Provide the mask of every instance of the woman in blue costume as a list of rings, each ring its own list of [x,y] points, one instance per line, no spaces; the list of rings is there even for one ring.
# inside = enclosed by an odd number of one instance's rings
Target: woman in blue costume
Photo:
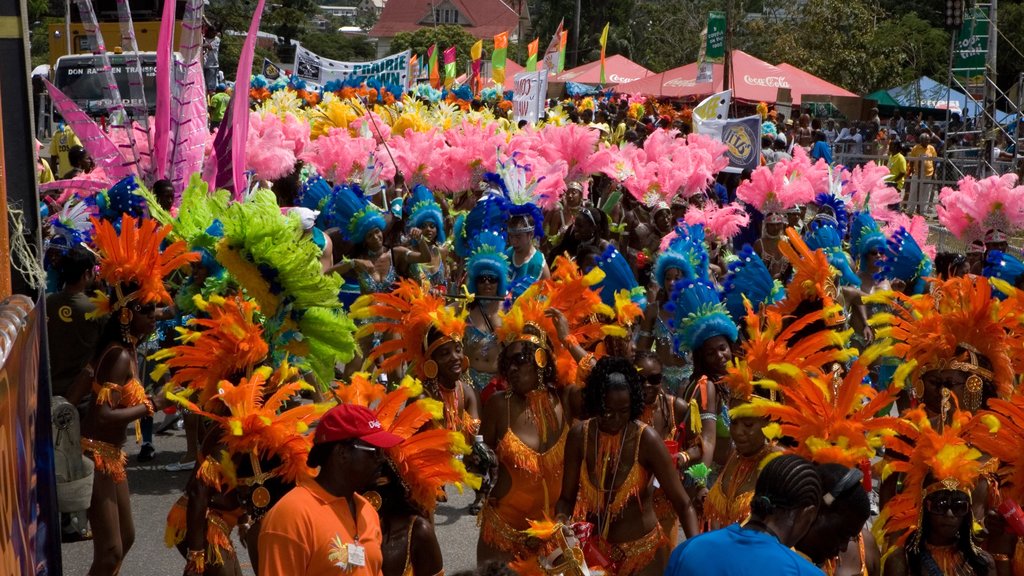
[[[485,174],[484,178],[500,192],[507,202],[508,217],[507,230],[508,242],[510,246],[506,251],[510,264],[510,288],[513,298],[517,297],[536,281],[550,277],[550,271],[543,254],[538,248],[535,241],[543,240],[543,214],[536,202],[539,198],[536,192],[537,182],[528,180],[525,167],[518,165],[514,157],[505,162],[499,162],[495,173]]]
[[[371,203],[356,190],[347,186],[336,186],[323,205],[326,216],[325,223],[328,227],[339,227],[344,238],[354,245],[354,258],[345,257],[329,270],[350,279],[354,276],[362,295],[391,292],[399,276],[398,271],[406,269],[413,265],[430,262],[430,253],[426,250],[421,252],[405,246],[396,246],[389,249],[384,242],[386,223],[380,209]],[[380,344],[384,335],[375,333],[359,341],[360,350],[367,351]],[[422,232],[414,227],[409,234],[412,241],[419,242]],[[351,362],[348,367],[353,371],[360,366],[360,362]]]
[[[405,200],[407,226],[411,229],[418,229],[422,231],[421,241],[413,246],[429,254],[429,262],[418,264],[413,267],[413,276],[430,283],[432,287],[444,290],[448,289],[448,280],[445,262],[448,256],[448,247],[445,243],[444,217],[441,206],[437,203],[431,191],[422,185],[416,185]]]
[[[889,311],[888,305],[876,302],[866,303],[862,299],[878,291],[890,290],[891,286],[887,279],[876,277],[881,271],[886,249],[886,238],[876,222],[868,212],[859,212],[854,216],[850,231],[850,249],[858,265],[858,275],[861,281],[861,285],[855,297],[850,300],[852,311],[849,322],[854,330],[851,342],[854,347],[863,350],[875,339],[867,320],[877,314]],[[892,357],[883,357],[873,369],[873,383],[877,389],[886,389],[899,363]]]
[[[469,374],[476,390],[483,390],[497,373],[500,348],[497,341],[496,332],[501,325],[499,313],[502,301],[508,290],[508,258],[504,253],[505,243],[500,233],[492,230],[484,230],[471,240],[472,252],[466,261],[467,279],[467,290],[476,297],[469,305],[466,333],[464,340],[465,352],[470,361]]]

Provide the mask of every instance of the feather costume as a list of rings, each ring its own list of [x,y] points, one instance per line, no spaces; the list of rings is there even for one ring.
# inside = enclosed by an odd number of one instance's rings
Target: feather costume
[[[782,284],[774,279],[761,257],[747,243],[737,256],[737,259],[729,263],[728,272],[722,286],[722,299],[734,322],[739,326],[747,315],[745,302],[750,302],[755,312],[759,312],[763,306],[773,304],[783,297],[784,291]]]
[[[834,280],[835,271],[830,264],[827,257],[822,250],[811,250],[793,228],[787,228],[786,232],[789,242],[779,242],[779,249],[793,267],[794,273],[786,288],[786,296],[771,307],[785,316],[792,316],[804,303],[813,303],[816,308],[820,302],[820,308],[825,311],[825,321],[828,326],[836,326],[845,323],[845,315],[837,301],[838,292]]]
[[[730,342],[736,342],[738,335],[738,329],[722,303],[713,285],[703,279],[684,279],[675,283],[670,299],[674,321],[672,327],[673,332],[674,350],[681,355],[686,351],[696,352],[706,341],[715,336],[723,336]]]
[[[878,277],[890,280],[900,280],[907,286],[907,290],[914,294],[921,294],[927,289],[926,279],[933,274],[933,264],[931,260],[922,250],[920,246],[911,234],[905,228],[899,228],[888,241],[884,259],[881,271],[877,273]]]
[[[363,391],[353,395],[348,389],[354,384],[339,386],[338,396],[374,410],[383,429],[402,438],[402,443],[385,451],[387,463],[397,475],[405,491],[406,498],[422,514],[429,517],[436,508],[439,493],[447,484],[466,485],[479,490],[480,478],[468,472],[460,458],[471,452],[462,433],[425,426],[441,418],[442,403],[428,398],[419,398],[424,391],[419,381],[406,376],[395,390],[386,394],[383,386],[374,383],[367,389],[368,375],[356,373],[352,379]]]
[[[439,346],[451,341],[461,342],[466,326],[466,311],[458,311],[446,306],[444,298],[430,292],[429,287],[409,279],[402,279],[392,292],[361,296],[351,307],[352,318],[372,320],[358,329],[356,336],[360,338],[378,332],[385,332],[398,337],[386,341],[367,353],[364,366],[368,366],[379,360],[379,371],[386,372],[408,365],[416,373],[426,377],[423,371],[424,364],[429,361],[431,352]],[[432,344],[428,344],[428,334],[432,327],[442,336]]]
[[[1016,314],[1006,312],[1010,305],[993,298],[990,284],[983,278],[969,277],[935,281],[931,294],[908,296],[893,292],[885,292],[865,297],[865,303],[881,303],[891,306],[892,314],[879,314],[869,320],[879,338],[891,338],[894,342],[892,355],[904,361],[894,375],[894,381],[900,385],[913,376],[916,396],[921,397],[920,376],[928,371],[947,368],[966,371],[992,383],[996,397],[1008,398],[1014,390],[1014,371],[1009,354],[1013,344],[1010,335],[1018,321]],[[972,360],[973,355],[982,356],[990,363],[991,369],[981,367],[976,360]]]
[[[905,460],[891,458],[883,472],[883,479],[892,473],[903,473],[903,491],[891,499],[882,510],[875,524],[876,533],[884,534],[889,547],[902,545],[914,530],[920,529],[925,498],[932,492],[950,490],[960,491],[970,496],[981,473],[981,452],[968,444],[964,437],[968,416],[962,412],[955,413],[952,424],[938,431],[932,427],[924,410],[918,407],[897,421],[896,434],[885,437],[885,448],[909,457]]]
[[[710,201],[703,208],[697,207],[691,207],[687,209],[684,218],[686,224],[691,225],[702,224],[711,239],[723,246],[731,246],[731,240],[741,232],[750,222],[750,216],[740,204],[734,202],[721,207]]]
[[[709,258],[705,244],[704,227],[699,224],[694,225],[679,225],[661,240],[661,250],[655,263],[654,276],[659,286],[664,286],[666,274],[669,269],[676,269],[681,271],[684,278],[694,278],[709,281],[710,277]]]

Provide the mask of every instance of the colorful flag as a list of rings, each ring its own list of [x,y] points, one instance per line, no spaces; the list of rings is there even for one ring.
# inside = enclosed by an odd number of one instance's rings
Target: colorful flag
[[[564,18],[559,24],[544,54],[544,68],[551,74],[556,73],[559,54],[559,50],[563,28]]]
[[[568,31],[563,30],[561,34],[558,58],[557,70],[558,74],[564,71],[565,63],[567,40]]]
[[[528,57],[525,70],[529,72],[535,72],[537,69],[537,61],[539,46],[539,37],[528,44]]]
[[[605,67],[605,60],[607,40],[610,24],[611,22],[607,23],[602,32],[600,39],[600,75],[599,80],[602,85],[606,82]]]
[[[435,89],[440,88],[440,78],[438,66],[437,51],[437,45],[435,44],[428,49],[429,72],[429,77],[430,85]]]
[[[499,86],[503,86],[505,81],[505,72],[507,56],[508,40],[508,32],[502,32],[494,37],[494,49],[491,60],[492,66],[492,80]]]
[[[456,62],[456,47],[452,46],[444,51],[443,56],[445,71],[445,80],[444,84],[446,88],[451,88],[457,75]]]
[[[418,77],[419,73],[418,60],[418,55],[414,53],[410,56],[409,65],[409,74],[411,79],[410,82],[414,83]]]
[[[471,63],[471,67],[469,79],[469,84],[475,95],[478,92],[479,78],[482,65],[482,60],[483,44],[482,40],[478,40],[470,49]]]

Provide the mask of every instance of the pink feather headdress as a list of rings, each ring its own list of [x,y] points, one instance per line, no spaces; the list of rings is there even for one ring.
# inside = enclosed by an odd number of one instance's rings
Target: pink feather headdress
[[[687,225],[703,224],[707,233],[715,238],[719,244],[726,244],[742,231],[750,222],[750,217],[739,203],[730,203],[720,208],[713,202],[708,202],[703,208],[689,207],[683,219]]]
[[[444,149],[444,140],[437,128],[433,128],[426,132],[419,132],[408,127],[400,138],[393,134],[389,145],[395,162],[405,178],[405,184],[410,190],[418,184],[429,185],[431,172],[437,164],[439,152]]]
[[[496,168],[498,149],[506,144],[505,135],[498,131],[497,123],[474,123],[468,120],[464,120],[459,124],[445,131],[444,136],[447,146],[440,153],[439,161],[431,173],[431,187],[453,193],[475,189],[486,172],[493,172]]]
[[[1011,235],[1024,229],[1024,186],[1016,186],[1018,179],[1017,174],[1010,173],[999,176],[990,176],[977,182],[977,194],[972,202],[967,205],[974,220],[979,222],[986,233],[986,241],[989,241],[989,236],[994,233],[1002,236]]]
[[[968,245],[976,248],[982,245],[985,233],[982,223],[976,217],[977,210],[973,206],[980,194],[978,181],[971,176],[966,176],[958,182],[958,188],[943,187],[939,195],[939,204],[936,209],[940,224],[956,237]]]
[[[296,161],[304,151],[309,141],[309,125],[287,113],[284,118],[270,113],[251,112],[246,144],[246,167],[255,172],[256,179],[271,181],[281,178],[291,173],[294,169]]]
[[[750,205],[763,214],[778,214],[795,207],[812,202],[819,192],[826,192],[830,190],[830,177],[827,165],[823,161],[812,165],[804,152],[797,146],[793,161],[781,160],[771,168],[761,166],[754,170],[750,179],[741,183],[737,190],[737,198]]]
[[[869,211],[876,220],[889,221],[893,215],[893,211],[888,206],[901,202],[901,196],[900,191],[887,185],[891,175],[888,167],[878,165],[872,161],[865,165],[855,167],[852,172],[844,170],[843,194],[848,197],[850,206],[857,211]]]
[[[541,131],[544,144],[540,151],[550,163],[565,162],[567,166],[567,180],[581,183],[587,180],[594,174],[601,173],[606,166],[612,162],[614,157],[611,151],[600,146],[600,131],[594,128],[573,124],[568,124],[563,126],[547,125]]]
[[[729,164],[724,155],[727,147],[723,144],[703,135],[689,135],[686,139],[678,138],[676,130],[657,130],[645,141],[643,149],[624,147],[620,152],[620,158],[629,160],[629,169],[623,169],[623,163],[611,157],[611,165],[606,169],[624,175],[622,183],[632,195],[648,206],[661,202],[671,203],[676,196],[690,197],[704,192],[713,181],[717,173]]]
[[[354,175],[361,173],[365,169],[368,160],[376,149],[375,139],[362,137],[352,137],[347,129],[339,128],[331,128],[327,134],[312,141],[307,147],[302,159],[314,166],[319,174],[331,182],[340,183],[351,181]]]
[[[934,259],[937,251],[935,245],[928,243],[929,227],[924,217],[920,215],[915,215],[912,217],[900,212],[893,212],[891,217],[887,224],[883,227],[883,232],[887,238],[891,238],[900,228],[904,228],[914,239],[928,257]]]

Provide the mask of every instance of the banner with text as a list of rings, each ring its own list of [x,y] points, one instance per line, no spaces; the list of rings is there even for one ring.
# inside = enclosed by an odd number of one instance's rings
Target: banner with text
[[[983,84],[988,49],[989,21],[984,8],[975,7],[964,14],[964,18],[961,28],[957,33],[954,54],[953,74],[972,84]]]
[[[737,119],[716,119],[704,120],[697,125],[697,132],[721,141],[728,146],[726,156],[731,164],[724,171],[731,173],[739,173],[746,169],[754,170],[760,165],[760,128],[761,120],[759,115],[755,115]]]
[[[377,60],[364,62],[346,62],[333,60],[321,57],[299,45],[296,50],[294,73],[301,79],[321,86],[332,81],[354,81],[359,83],[374,79],[381,83],[401,86],[405,91],[410,88],[409,65],[411,54],[409,50]]]
[[[523,72],[515,75],[514,80],[513,101],[514,119],[517,124],[521,120],[525,120],[531,123],[536,123],[539,119],[540,114],[543,109],[547,90],[547,70],[541,70],[533,72]]]

